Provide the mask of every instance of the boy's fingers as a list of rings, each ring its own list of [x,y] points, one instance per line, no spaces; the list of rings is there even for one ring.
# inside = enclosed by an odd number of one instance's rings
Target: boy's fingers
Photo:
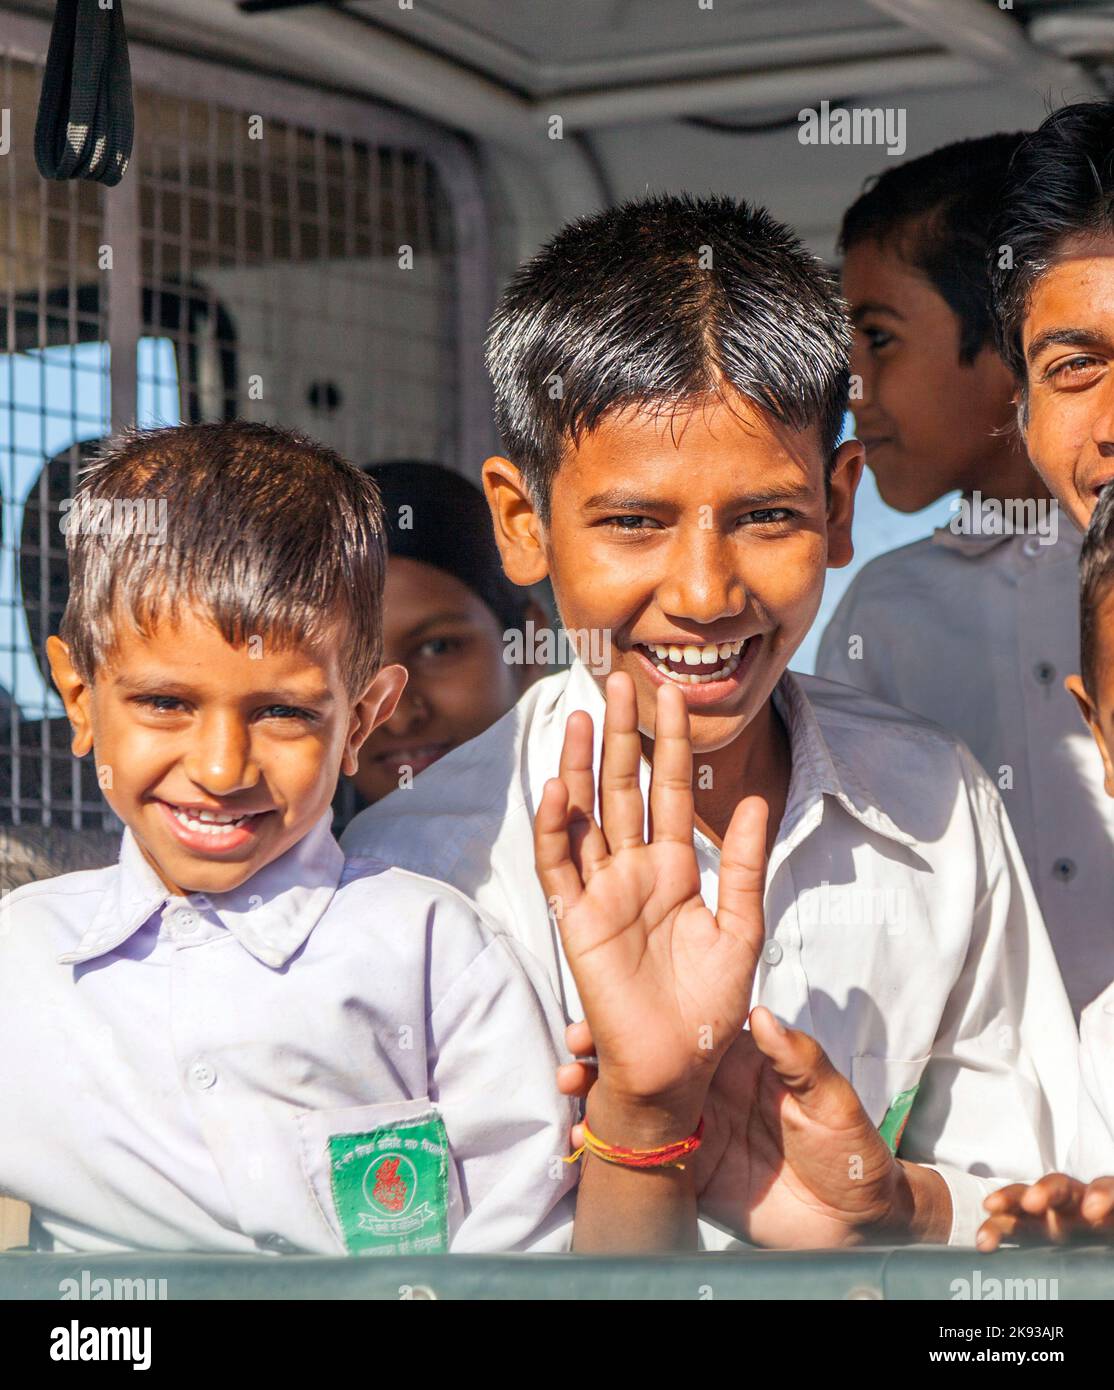
[[[565,1035],[565,1042],[568,1049],[575,1057],[582,1058],[588,1056],[594,1056],[594,1043],[589,1025],[585,1019],[570,1023],[566,1028]]]
[[[1080,1212],[1085,1222],[1092,1227],[1106,1229],[1114,1226],[1114,1177],[1099,1177],[1087,1186],[1080,1203]]]
[[[980,1227],[976,1237],[976,1246],[981,1252],[992,1253],[997,1250],[1003,1240],[1014,1238],[1020,1219],[1010,1212],[989,1217]]]
[[[603,754],[600,782],[601,821],[605,840],[612,855],[620,849],[644,844],[644,805],[639,782],[641,746],[635,689],[631,677],[624,672],[615,672],[607,680]]]
[[[583,890],[581,876],[571,856],[567,818],[567,787],[558,779],[551,779],[546,782],[535,816],[534,839],[536,871],[546,897],[552,905],[559,926],[564,910],[577,901]]]
[[[985,1210],[992,1214],[1000,1214],[1020,1211],[1020,1199],[1027,1190],[1027,1184],[1015,1183],[992,1192],[984,1200],[983,1205]]]
[[[1065,1174],[1056,1172],[1045,1176],[1027,1188],[1023,1193],[1020,1200],[1020,1208],[1029,1215],[1040,1216],[1048,1212],[1062,1209],[1073,1205],[1081,1190],[1081,1185],[1076,1183]]]
[[[650,820],[651,838],[655,841],[673,841],[691,846],[694,826],[694,806],[692,784],[692,753],[687,705],[680,689],[674,686],[659,687],[657,698],[650,794]]]
[[[593,756],[593,728],[591,716],[585,711],[574,711],[567,720],[558,773],[568,792],[567,813],[571,857],[586,882],[607,859],[607,848],[603,833],[595,818],[596,789]]]
[[[763,798],[751,796],[743,799],[736,807],[724,839],[720,863],[717,921],[722,929],[745,942],[753,950],[756,960],[765,936],[763,903],[766,871],[765,846],[768,808]]]
[[[598,1067],[578,1062],[562,1064],[557,1070],[557,1088],[560,1094],[585,1098],[598,1078]]]
[[[815,1113],[834,1101],[842,1109],[853,1092],[849,1082],[838,1073],[818,1042],[803,1031],[785,1028],[766,1007],[758,1006],[750,1013],[750,1033],[758,1048],[770,1061],[781,1082],[795,1097],[805,1110]]]

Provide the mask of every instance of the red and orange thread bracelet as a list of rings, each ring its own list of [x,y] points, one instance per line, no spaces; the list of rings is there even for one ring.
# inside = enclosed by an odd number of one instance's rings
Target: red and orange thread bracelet
[[[661,1147],[646,1149],[632,1149],[606,1143],[591,1133],[585,1121],[583,1125],[584,1143],[572,1154],[563,1160],[567,1163],[577,1162],[586,1151],[604,1161],[626,1167],[639,1168],[674,1167],[684,1169],[684,1159],[701,1147],[704,1124],[702,1117],[695,1132],[687,1138]]]

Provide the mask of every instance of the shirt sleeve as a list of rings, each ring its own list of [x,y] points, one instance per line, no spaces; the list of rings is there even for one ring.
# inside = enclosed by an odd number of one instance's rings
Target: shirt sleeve
[[[1076,1125],[1078,1078],[1076,1033],[1071,1011],[1039,909],[1000,797],[965,748],[960,747],[980,862],[969,950],[950,995],[901,1145],[901,1156],[934,1168],[949,1186],[954,1211],[949,1243],[970,1246],[985,1215],[981,1201],[991,1191],[1013,1181],[1029,1182],[1065,1164]]]
[[[436,1001],[429,1017],[430,1093],[443,1118],[461,1186],[464,1218],[452,1236],[451,1249],[459,1253],[570,1249],[577,1169],[562,1159],[569,1154],[569,1133],[575,1114],[573,1100],[558,1093],[555,1073],[560,1061],[556,1040],[563,1035],[564,1023],[541,970],[508,936],[497,932]]]

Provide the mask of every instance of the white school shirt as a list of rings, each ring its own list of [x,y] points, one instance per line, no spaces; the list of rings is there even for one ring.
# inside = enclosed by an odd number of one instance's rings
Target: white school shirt
[[[986,1193],[1008,1181],[1034,1179],[1064,1157],[1076,1123],[1077,1041],[1073,1020],[1031,887],[997,793],[966,750],[945,732],[850,688],[786,672],[773,696],[791,740],[792,771],[787,804],[767,870],[765,909],[767,938],[752,1000],[816,1038],[855,1088],[876,1125],[901,1093],[920,1085],[901,1143],[901,1156],[938,1168],[952,1192],[952,1243],[973,1244]],[[569,1020],[582,1016],[576,989],[534,870],[532,817],[547,778],[556,774],[566,720],[578,708],[594,716],[598,768],[604,703],[592,676],[579,663],[534,684],[503,719],[355,818],[341,838],[349,853],[375,852],[455,885],[539,958]],[[716,906],[719,851],[699,831],[695,837],[704,900]]]
[[[520,949],[479,922],[472,907],[451,889],[370,859],[344,859],[325,816],[302,841],[231,893],[172,897],[126,831],[118,866],[36,882],[7,897],[0,933],[0,1191],[31,1203],[36,1245],[55,1250],[157,1249],[226,1252],[421,1253],[451,1244],[455,1252],[568,1247],[574,1172],[563,1163],[574,1107],[555,1090],[554,1020],[546,1017],[546,986]]]
[[[1086,1182],[1101,1176],[1114,1177],[1114,984],[1111,984],[1083,1013],[1080,1026],[1081,1046],[1081,1072],[1079,1128],[1067,1171]]]
[[[968,536],[941,527],[931,537],[883,555],[863,567],[844,596],[822,638],[816,668],[819,675],[857,687],[941,725],[965,742],[999,788],[1040,905],[1076,1017],[1114,975],[1114,801],[1104,795],[1101,763],[1072,696],[1062,687],[1065,676],[1079,672],[1078,589],[1079,533],[1065,521],[1054,544],[1044,545],[1038,536]]]

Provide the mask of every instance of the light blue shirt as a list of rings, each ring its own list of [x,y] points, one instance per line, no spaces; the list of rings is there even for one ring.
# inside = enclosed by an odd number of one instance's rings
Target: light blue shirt
[[[511,940],[489,930],[455,890],[367,857],[345,860],[324,819],[296,846],[231,893],[172,896],[126,831],[118,866],[33,883],[6,897],[0,919],[0,1190],[32,1204],[36,1244],[62,1250],[125,1249],[420,1253],[450,1242],[454,1251],[568,1248],[575,1171],[562,1163],[574,1110],[555,1090],[556,1048],[545,983]]]

